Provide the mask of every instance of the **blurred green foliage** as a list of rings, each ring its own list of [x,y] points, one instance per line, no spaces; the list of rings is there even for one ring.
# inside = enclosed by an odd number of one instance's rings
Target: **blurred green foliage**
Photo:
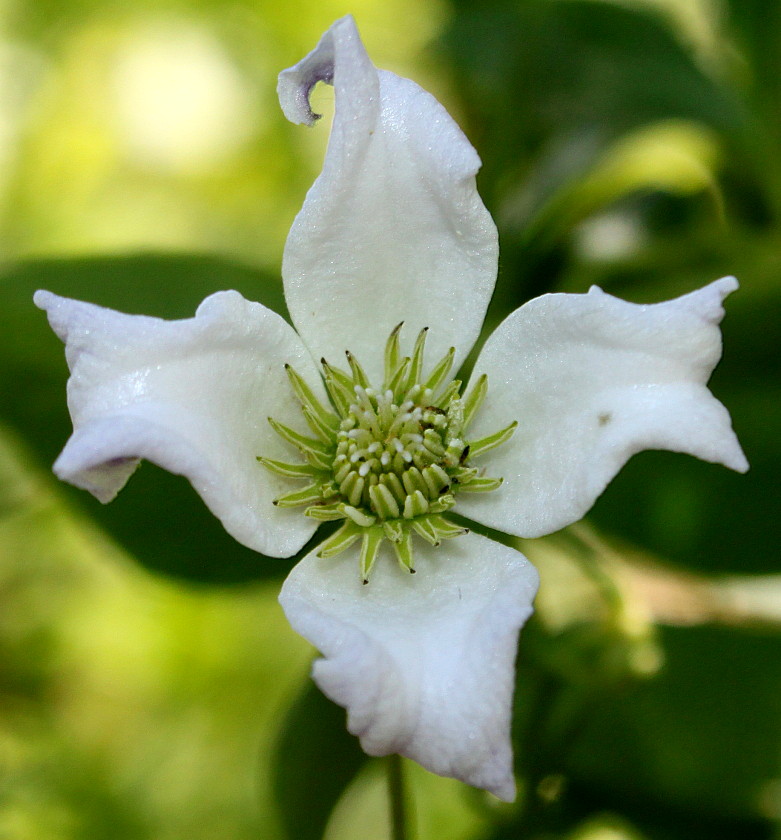
[[[421,4],[400,0],[282,4],[241,0],[45,0],[7,0],[0,8],[0,353],[0,836],[23,840],[319,837],[340,840],[387,836],[381,775],[342,727],[343,716],[306,681],[309,648],[286,627],[274,597],[291,562],[262,558],[230,541],[185,482],[147,464],[109,508],[53,480],[47,469],[68,435],[63,350],[30,300],[35,287],[133,312],[183,318],[210,292],[231,287],[284,313],[278,267],[286,230],[319,166],[326,135],[286,126],[274,100],[275,74],[309,50],[333,19],[352,10],[374,61],[424,83],[455,113],[483,159],[480,189],[500,229],[503,256],[489,327],[530,296],[554,290],[585,291],[592,282],[631,301],[659,301],[733,273],[743,285],[726,303],[725,358],[713,379],[713,392],[728,406],[752,467],[747,477],[670,453],[643,453],[625,468],[591,512],[591,527],[520,545],[543,573],[537,615],[522,636],[514,729],[520,797],[512,807],[411,766],[420,839],[538,837],[589,840],[774,838],[781,832],[781,581],[777,571],[781,457],[781,6],[774,0],[471,0]],[[333,94],[315,92],[326,111]]]

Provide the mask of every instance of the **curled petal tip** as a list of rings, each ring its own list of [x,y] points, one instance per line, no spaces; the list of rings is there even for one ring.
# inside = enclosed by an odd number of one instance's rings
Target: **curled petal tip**
[[[725,276],[712,284],[721,294],[723,299],[739,288],[739,283],[736,277],[732,276]]]
[[[37,290],[33,296],[33,301],[36,307],[43,310],[47,310],[57,301],[57,296],[52,293],[45,290]]]
[[[310,103],[310,93],[318,81],[333,85],[335,69],[335,36],[348,40],[356,41],[359,48],[363,50],[353,17],[349,15],[336,21],[323,36],[315,49],[295,65],[281,72],[278,78],[277,92],[281,108],[288,120],[295,124],[314,125],[321,115],[313,112]]]
[[[733,445],[729,451],[724,454],[721,460],[723,465],[741,474],[748,472],[750,465],[736,438]]]
[[[515,801],[516,797],[516,786],[514,778],[510,778],[509,780],[488,791],[491,793],[503,802],[511,803]]]
[[[713,282],[702,288],[689,293],[668,303],[685,302],[693,313],[697,313],[700,317],[714,325],[718,325],[722,320],[725,314],[723,303],[728,296],[739,288],[738,280],[733,276],[726,276]]]

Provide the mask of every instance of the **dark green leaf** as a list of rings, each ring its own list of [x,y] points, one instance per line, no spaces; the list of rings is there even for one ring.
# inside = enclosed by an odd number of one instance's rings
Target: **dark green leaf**
[[[289,710],[277,748],[274,783],[275,795],[284,827],[290,840],[321,840],[331,812],[345,789],[368,759],[359,746],[358,740],[348,733],[345,726],[345,711],[330,701],[309,681],[300,696]]]
[[[502,270],[492,309],[492,319],[511,309],[520,299],[551,290],[563,265],[562,240],[568,233],[568,207],[561,203],[569,188],[585,176],[615,140],[640,127],[663,120],[690,120],[707,125],[722,135],[743,137],[748,119],[740,99],[731,89],[708,76],[663,17],[648,10],[585,0],[528,0],[519,4],[493,0],[478,5],[461,0],[458,15],[454,17],[441,43],[445,52],[454,62],[469,120],[468,134],[482,154],[488,152],[480,178],[481,191],[498,222],[502,239]]]
[[[675,808],[733,818],[758,818],[772,815],[779,805],[775,782],[781,771],[781,720],[776,699],[781,691],[781,640],[776,636],[711,628],[666,629],[663,635],[668,663],[658,676],[622,696],[606,698],[572,746],[566,765],[576,779],[632,799],[643,798],[648,802],[666,802]]]
[[[777,778],[781,768],[781,724],[774,701],[781,689],[781,641],[777,636],[723,628],[679,628],[660,631],[667,656],[665,667],[653,679],[614,681],[604,659],[615,655],[604,633],[601,654],[595,643],[598,625],[562,635],[548,635],[537,621],[530,623],[522,637],[514,716],[515,767],[524,783],[522,804],[508,825],[498,828],[492,840],[549,833],[561,837],[584,819],[602,813],[619,814],[631,821],[645,837],[666,840],[745,837],[766,838],[779,805]],[[557,794],[550,800],[544,794],[554,783]]]

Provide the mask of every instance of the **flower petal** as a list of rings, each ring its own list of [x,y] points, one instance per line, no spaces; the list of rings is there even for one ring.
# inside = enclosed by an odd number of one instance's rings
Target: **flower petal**
[[[480,165],[478,156],[453,120],[434,98],[412,82],[385,71],[378,71],[368,58],[351,16],[337,21],[322,38],[316,49],[298,64],[280,74],[278,90],[282,108],[290,121],[312,125],[315,120],[307,98],[317,80],[335,85],[336,109],[330,141],[323,167],[291,229],[284,254],[283,271],[286,298],[294,323],[313,355],[340,364],[346,348],[355,354],[377,385],[381,379],[383,343],[394,326],[404,320],[413,335],[426,326],[432,327],[427,343],[431,359],[439,359],[452,346],[457,347],[456,370],[476,339],[495,283],[498,252],[496,228],[477,194],[474,177]]]
[[[509,801],[514,798],[510,721],[517,633],[531,613],[538,582],[537,572],[519,552],[475,534],[466,534],[434,548],[417,541],[415,551],[419,571],[414,577],[401,569],[385,544],[367,585],[362,585],[356,557],[344,554],[324,561],[311,552],[294,568],[284,585],[279,599],[292,626],[325,655],[314,663],[313,677],[325,694],[348,710],[348,731],[360,737],[363,750],[374,756],[399,752],[439,775],[455,777]]]
[[[631,455],[645,449],[664,449],[687,453],[743,472],[749,467],[731,427],[728,412],[705,386],[722,353],[719,323],[724,315],[722,300],[738,286],[729,276],[678,299],[652,305],[628,304],[593,287],[587,295],[553,294],[534,299],[510,315],[488,340],[476,363],[475,375],[488,374],[488,395],[472,431],[474,438],[518,420],[519,426],[512,439],[480,460],[490,474],[505,477],[501,489],[484,497],[460,495],[458,511],[485,524],[519,536],[534,537],[553,532],[581,518]]]
[[[60,478],[89,491],[104,503],[113,500],[143,457],[174,473],[186,476],[229,533],[244,545],[272,556],[288,556],[302,548],[317,526],[297,511],[277,509],[272,503],[274,497],[291,489],[289,483],[265,470],[255,459],[260,454],[289,461],[291,452],[267,423],[267,415],[301,429],[301,415],[283,366],[290,362],[319,394],[323,389],[308,353],[290,326],[278,314],[231,291],[212,295],[201,304],[194,318],[176,321],[129,315],[39,291],[34,302],[47,312],[52,327],[65,344],[70,373],[68,397],[74,432],[53,468]]]

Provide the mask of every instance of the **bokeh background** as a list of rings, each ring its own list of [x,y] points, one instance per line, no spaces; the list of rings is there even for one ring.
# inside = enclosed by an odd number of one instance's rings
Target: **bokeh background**
[[[327,127],[309,131],[286,124],[275,102],[276,73],[308,52],[333,19],[352,11],[375,63],[415,79],[436,94],[461,124],[483,158],[480,190],[500,229],[503,259],[489,326],[527,298],[552,290],[583,292],[593,283],[632,301],[652,302],[684,293],[729,273],[743,284],[727,303],[724,358],[711,384],[728,408],[752,466],[747,477],[670,453],[645,453],[632,460],[585,521],[552,538],[519,544],[543,573],[537,615],[522,635],[514,733],[520,796],[513,807],[409,765],[419,840],[503,840],[538,837],[578,840],[781,838],[781,583],[778,538],[781,407],[781,4],[774,0],[358,0],[133,0],[0,0],[0,838],[12,840],[283,840],[387,838],[383,763],[366,759],[343,729],[343,713],[311,688],[307,675],[313,651],[285,624],[275,596],[292,561],[264,560],[230,541],[185,483],[145,464],[111,507],[56,482],[48,468],[69,434],[62,348],[30,301],[36,287],[138,313],[186,318],[209,292],[230,287],[285,312],[278,270],[286,231],[322,161]],[[322,86],[314,94],[325,114],[332,112],[333,91]]]

